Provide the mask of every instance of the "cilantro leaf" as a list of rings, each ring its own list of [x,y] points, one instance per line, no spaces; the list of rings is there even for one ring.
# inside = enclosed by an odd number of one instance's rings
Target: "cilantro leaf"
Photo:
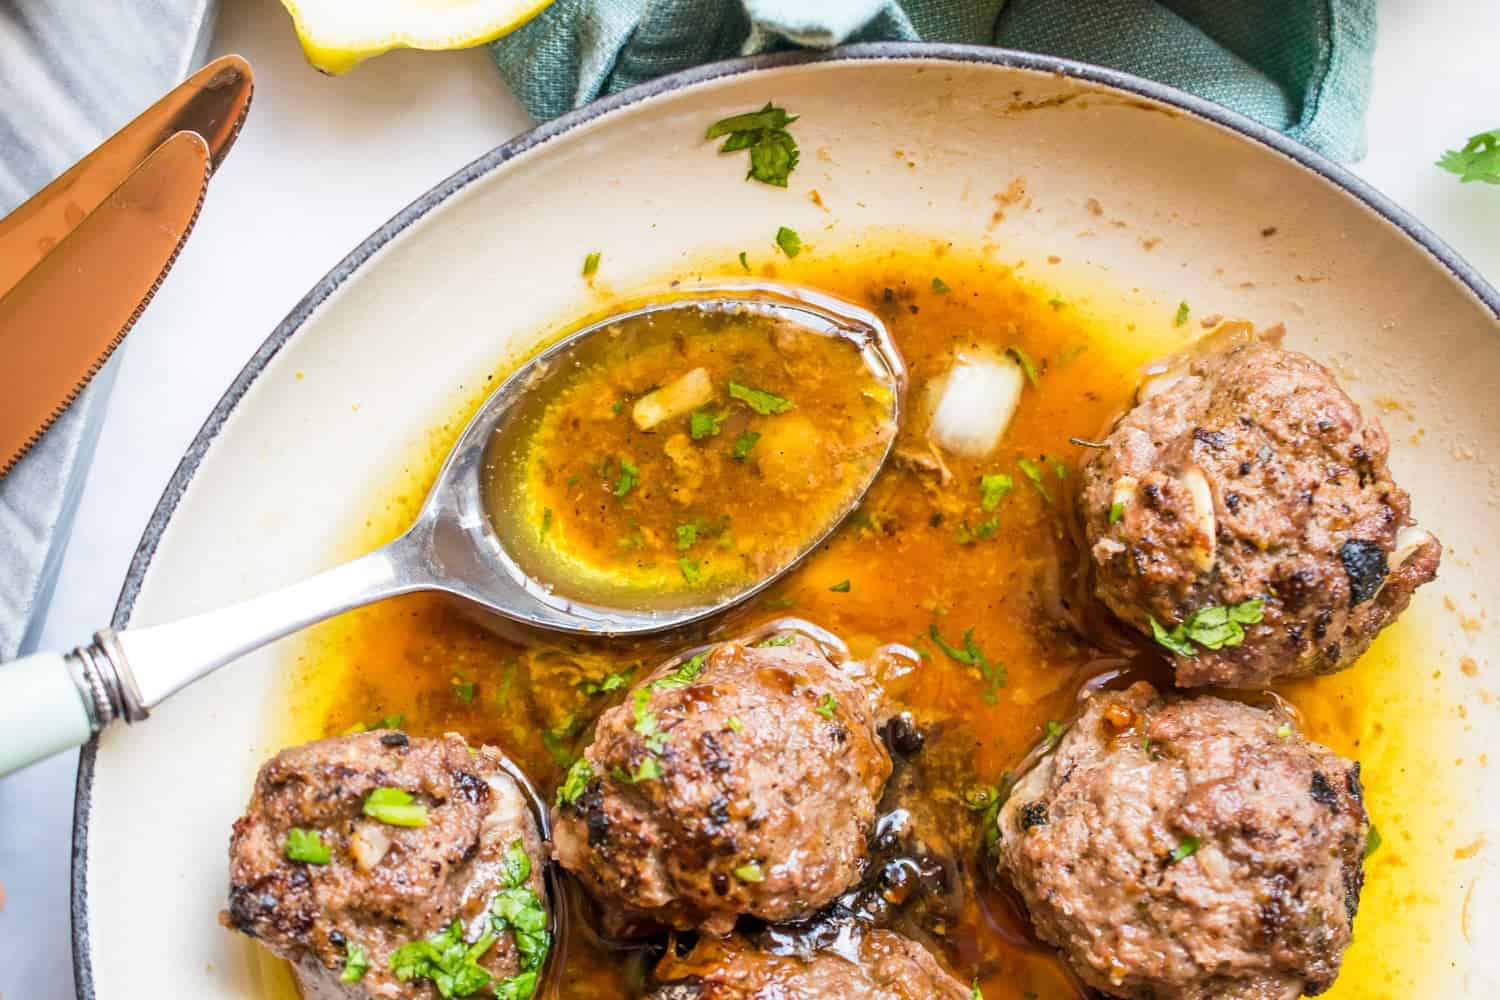
[[[1045,735],[1041,745],[1043,753],[1049,751],[1055,747],[1060,740],[1065,730],[1064,726],[1057,720],[1048,720],[1045,724]]]
[[[594,774],[592,767],[586,759],[581,758],[572,764],[567,773],[564,781],[556,793],[556,804],[559,806],[575,804],[583,794]]]
[[[1171,852],[1168,864],[1175,864],[1184,860],[1198,851],[1201,845],[1201,839],[1196,836],[1188,836],[1181,841],[1175,849]]]
[[[1185,300],[1179,303],[1174,319],[1174,325],[1179,327],[1184,325],[1187,321],[1190,315],[1191,310],[1189,305]]]
[[[1033,388],[1039,388],[1039,377],[1038,372],[1030,356],[1019,346],[1012,345],[1007,348],[1005,353],[1014,359],[1021,368],[1027,380]]]
[[[1383,843],[1383,839],[1380,834],[1375,824],[1371,821],[1367,836],[1367,841],[1363,855],[1363,859],[1368,859],[1379,850]]]
[[[503,888],[515,888],[524,884],[531,874],[532,865],[529,857],[525,852],[523,842],[518,838],[510,844],[501,862],[500,880]]]
[[[1263,618],[1264,600],[1256,598],[1227,607],[1215,606],[1201,608],[1189,615],[1183,623],[1168,631],[1153,618],[1150,622],[1154,639],[1161,645],[1182,656],[1197,655],[1193,643],[1213,651],[1240,645],[1245,637],[1244,626],[1259,623]]]
[[[795,258],[802,251],[802,242],[799,234],[794,230],[785,226],[780,226],[777,231],[775,238],[777,244],[788,258]]]
[[[367,955],[364,948],[357,943],[346,939],[345,946],[346,955],[344,968],[340,976],[340,981],[346,983],[355,983],[360,981],[368,970],[369,965]]]
[[[1125,505],[1123,501],[1117,501],[1111,504],[1108,515],[1108,523],[1112,525],[1117,523],[1123,519],[1125,511]]]
[[[623,498],[640,482],[639,468],[627,459],[622,458],[619,463],[620,469],[620,474],[613,491],[616,497]]]
[[[832,592],[843,593],[851,592],[852,587],[851,580],[847,578],[827,588]]]
[[[1051,503],[1053,498],[1051,493],[1044,479],[1041,467],[1037,462],[1027,458],[1017,459],[1018,466],[1033,486],[1040,494],[1046,502]]]
[[[758,862],[753,861],[736,867],[733,871],[734,875],[741,881],[747,883],[760,883],[764,881],[765,877],[762,867]]]
[[[1437,162],[1437,166],[1458,176],[1463,183],[1478,181],[1491,184],[1500,184],[1500,128],[1472,135],[1462,149],[1445,151]]]
[[[284,845],[284,854],[290,860],[310,864],[325,865],[330,862],[331,855],[328,846],[323,843],[319,832],[294,827],[289,830]]]
[[[1007,683],[1007,670],[1003,662],[991,662],[973,639],[973,627],[966,630],[963,637],[963,649],[956,648],[945,641],[935,624],[929,626],[928,636],[949,658],[963,665],[977,668],[989,685],[983,699],[988,704],[995,704],[998,698],[997,691]]]
[[[704,139],[712,139],[740,132],[755,131],[765,129],[782,129],[796,121],[796,116],[789,116],[785,110],[768,102],[760,111],[727,117],[716,122],[708,128]]]
[[[471,996],[491,983],[493,976],[477,962],[494,944],[497,935],[487,932],[471,945],[464,942],[462,922],[456,919],[446,929],[428,938],[406,943],[391,954],[389,964],[396,977],[403,982],[416,978],[424,978],[430,980],[440,996],[446,999]]]
[[[994,512],[1004,498],[1013,488],[1013,478],[1007,474],[983,474],[980,483],[981,509],[986,512]]]
[[[787,399],[766,391],[731,381],[729,385],[729,396],[745,403],[756,413],[763,416],[780,414],[791,410],[794,405]]]
[[[830,693],[825,693],[817,703],[815,710],[822,717],[829,720],[833,720],[837,707],[837,701],[834,695]]]
[[[659,730],[659,716],[649,708],[650,687],[642,687],[634,692],[632,704],[634,719],[634,730],[638,735],[642,736],[647,749],[653,753],[659,753],[665,745],[666,735]]]
[[[668,691],[689,687],[701,674],[709,652],[705,651],[697,654],[685,661],[672,672],[652,682],[649,686],[652,691]]]
[[[593,251],[586,255],[582,268],[582,275],[586,277],[594,275],[598,269],[602,255],[600,251]]]
[[[732,457],[735,461],[742,462],[746,461],[751,451],[761,437],[760,433],[747,431],[739,435],[734,444],[732,452]]]
[[[705,438],[718,435],[721,431],[723,416],[710,413],[706,410],[699,410],[692,413],[690,417],[690,432],[692,440],[701,440]]]
[[[716,122],[708,128],[705,138],[711,140],[723,136],[727,137],[718,150],[722,154],[748,149],[750,153],[750,163],[746,178],[775,186],[786,187],[790,173],[795,169],[799,159],[799,149],[795,139],[785,128],[798,119],[768,102],[760,111],[731,116]]]
[[[747,253],[744,251],[740,251],[738,255],[738,260],[746,274],[751,272],[751,268],[748,262]]]
[[[415,802],[412,795],[403,789],[391,787],[381,787],[373,790],[366,796],[362,806],[363,814],[388,825],[404,827],[422,827],[428,825],[427,806]]]
[[[680,556],[677,561],[680,572],[685,582],[690,585],[696,584],[701,578],[700,561],[692,559],[686,556]]]
[[[679,523],[675,530],[677,547],[679,551],[686,551],[692,548],[698,540],[699,530],[699,525],[696,521]]]
[[[946,295],[951,291],[951,287],[939,277],[934,277],[931,282],[931,288],[934,293],[940,295]]]

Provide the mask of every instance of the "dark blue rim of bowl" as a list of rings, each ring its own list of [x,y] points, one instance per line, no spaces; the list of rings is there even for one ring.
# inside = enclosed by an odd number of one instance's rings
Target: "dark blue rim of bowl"
[[[1220,105],[1160,83],[1104,67],[1039,54],[981,46],[890,42],[846,46],[825,52],[790,52],[761,55],[709,64],[656,79],[585,106],[524,133],[474,160],[412,202],[353,250],[309,291],[255,352],[211,412],[178,465],[148,523],[125,578],[112,620],[113,628],[124,628],[162,535],[204,457],[232,412],[276,353],[299,331],[309,317],[336,289],[388,242],[451,196],[513,158],[578,127],[633,104],[708,81],[786,66],[831,62],[931,60],[981,64],[1067,76],[1161,102],[1231,130],[1272,149],[1317,174],[1360,201],[1423,248],[1458,279],[1500,320],[1500,295],[1468,263],[1414,217],[1346,169],[1268,127]],[[87,839],[97,738],[82,749],[77,773],[72,851],[71,914],[75,984],[79,1000],[96,1000],[88,936]]]

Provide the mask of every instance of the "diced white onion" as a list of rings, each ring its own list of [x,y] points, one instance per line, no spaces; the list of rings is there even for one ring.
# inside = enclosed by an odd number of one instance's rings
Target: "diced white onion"
[[[359,822],[355,827],[350,839],[350,850],[357,864],[362,870],[371,871],[379,865],[392,843],[391,835],[384,825],[377,822]]]
[[[684,415],[712,400],[714,395],[712,381],[706,369],[699,367],[660,387],[637,400],[632,411],[633,420],[640,430],[647,431],[667,420]]]
[[[1166,391],[1182,379],[1187,373],[1187,368],[1184,363],[1159,372],[1149,374],[1140,384],[1137,391],[1137,401],[1144,403]]]
[[[1188,492],[1193,509],[1193,522],[1198,535],[1190,551],[1196,566],[1203,572],[1211,569],[1215,560],[1217,540],[1217,526],[1212,493],[1204,473],[1196,466],[1189,466],[1180,477],[1180,481]]]
[[[1124,475],[1118,478],[1112,489],[1111,500],[1111,508],[1117,507],[1124,508],[1133,502],[1139,483],[1135,476]]]
[[[958,355],[953,366],[941,382],[934,383],[932,390],[936,398],[928,437],[947,452],[978,459],[990,454],[998,445],[1017,409],[1026,383],[1023,371],[1014,361],[987,354],[971,353]]]
[[[1432,538],[1431,534],[1418,526],[1413,525],[1404,527],[1399,530],[1395,540],[1395,548],[1389,562],[1391,571],[1398,569],[1420,549],[1428,543]]]

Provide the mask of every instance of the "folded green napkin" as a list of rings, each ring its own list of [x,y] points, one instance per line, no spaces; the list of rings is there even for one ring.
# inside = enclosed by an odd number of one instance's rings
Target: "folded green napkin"
[[[1375,0],[558,0],[533,21],[491,45],[498,67],[534,119],[546,120],[598,97],[693,65],[758,52],[881,40],[976,43],[1046,53],[1108,66],[1182,88],[1241,112],[1336,159],[1358,159],[1364,152],[1363,124],[1375,36]]]

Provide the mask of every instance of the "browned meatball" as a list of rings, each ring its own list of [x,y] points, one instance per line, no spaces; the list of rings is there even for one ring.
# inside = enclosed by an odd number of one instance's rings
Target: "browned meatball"
[[[1442,548],[1435,538],[1413,526],[1408,495],[1390,478],[1387,435],[1344,393],[1328,370],[1302,354],[1283,350],[1241,324],[1226,324],[1185,362],[1145,383],[1139,403],[1122,418],[1084,468],[1082,506],[1101,599],[1121,618],[1172,649],[1177,684],[1248,687],[1287,677],[1336,671],[1349,666],[1407,605],[1415,588],[1435,578]]]
[[[969,1000],[971,989],[947,974],[926,949],[902,935],[886,930],[865,930],[856,946],[818,952],[808,958],[772,954],[758,949],[739,938],[724,939],[702,938],[685,958],[678,958],[669,951],[654,971],[658,986],[648,1000],[907,1000]]]
[[[418,740],[398,731],[384,730],[326,739],[282,751],[261,768],[246,814],[236,821],[230,845],[230,892],[221,922],[256,939],[292,965],[305,996],[429,1000],[440,996],[433,979],[453,974],[457,986],[509,988],[513,997],[529,996],[549,946],[543,876],[546,854],[524,792],[504,769],[498,752],[487,747],[473,752],[458,735]],[[439,960],[429,942],[491,942],[471,961]]]
[[[680,663],[665,664],[633,690],[629,698],[600,717],[592,742],[560,791],[554,813],[555,858],[607,904],[679,929],[726,935],[742,913],[773,921],[802,917],[825,905],[859,879],[867,862],[866,841],[892,763],[874,727],[872,690],[811,639],[787,634],[753,645],[732,640]]]
[[[1277,712],[1203,695],[1166,702],[1143,682],[1123,692],[1095,695],[1052,751],[1019,781],[998,815],[998,870],[1020,893],[1040,938],[1058,947],[1084,981],[1110,995],[1135,1000],[1286,1000],[1327,990],[1337,975],[1358,904],[1368,826],[1356,765],[1297,734],[1288,718]]]

